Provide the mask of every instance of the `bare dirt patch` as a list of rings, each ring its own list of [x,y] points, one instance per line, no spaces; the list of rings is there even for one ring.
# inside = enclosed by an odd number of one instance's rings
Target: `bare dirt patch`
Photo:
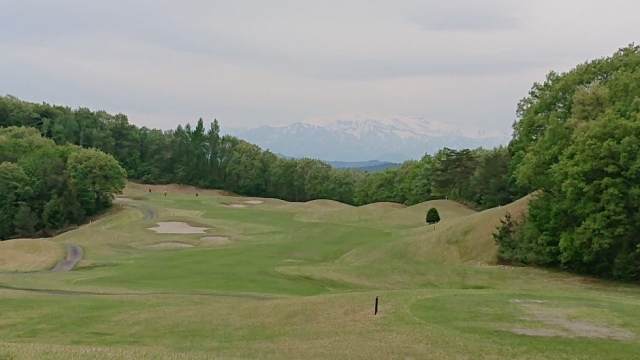
[[[186,248],[195,247],[192,245],[183,243],[175,242],[164,242],[166,243],[162,243],[151,245],[150,246],[150,247],[157,248],[172,248],[170,247],[179,248]]]
[[[155,233],[172,234],[184,234],[205,233],[205,230],[210,229],[203,227],[193,227],[186,223],[182,222],[157,222],[158,226],[153,228],[148,229],[157,232]]]
[[[256,205],[261,204],[265,202],[261,200],[247,200],[242,202],[245,204],[254,205]]]
[[[546,337],[561,337],[566,336],[566,333],[557,330],[549,329],[534,329],[518,328],[514,328],[512,331],[513,333],[521,335],[535,336]]]
[[[522,320],[537,325],[545,325],[545,327],[537,327],[531,328],[521,327],[517,327],[511,330],[513,333],[531,336],[554,337],[561,337],[572,338],[576,337],[597,338],[623,340],[630,340],[635,338],[634,334],[628,330],[594,322],[578,321],[570,319],[572,309],[565,309],[553,307],[546,307],[542,305],[545,302],[538,300],[526,300],[512,299],[511,302],[520,304],[525,310],[527,314]]]
[[[203,237],[199,240],[201,240],[208,243],[216,243],[218,244],[229,243],[231,242],[229,238],[227,237],[215,236],[211,236],[213,237]]]

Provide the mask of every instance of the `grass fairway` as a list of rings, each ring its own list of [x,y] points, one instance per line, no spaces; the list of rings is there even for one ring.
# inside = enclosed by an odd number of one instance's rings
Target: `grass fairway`
[[[240,358],[287,359],[636,359],[640,351],[640,289],[545,270],[496,266],[492,232],[506,211],[516,214],[526,207],[526,198],[509,206],[477,213],[451,201],[435,201],[411,207],[388,204],[375,204],[357,208],[327,201],[288,203],[279,200],[232,197],[214,192],[200,192],[197,198],[190,188],[163,195],[165,187],[148,197],[145,186],[130,186],[109,216],[45,242],[58,252],[34,265],[33,250],[8,254],[6,242],[0,244],[0,267],[20,271],[47,268],[63,257],[64,244],[80,245],[85,256],[73,271],[64,273],[30,273],[0,272],[0,359],[236,359]],[[423,224],[427,208],[434,206],[438,209],[443,220],[434,227]],[[380,314],[372,315],[376,295],[380,298]],[[151,230],[163,222],[162,234]]]

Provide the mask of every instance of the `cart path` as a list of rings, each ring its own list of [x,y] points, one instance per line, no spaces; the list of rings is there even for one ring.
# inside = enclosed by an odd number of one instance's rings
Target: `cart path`
[[[70,271],[82,258],[83,254],[82,249],[78,246],[69,244],[68,247],[68,253],[66,258],[58,263],[50,272],[63,272]]]
[[[83,251],[79,246],[70,244],[68,246],[68,253],[66,258],[58,263],[50,272],[64,272],[72,270],[78,262],[82,259],[83,255]],[[157,218],[157,213],[153,210],[149,208],[144,207],[134,206],[136,208],[144,212],[146,216],[146,220],[151,220]]]
[[[145,220],[151,220],[156,218],[157,217],[157,213],[153,209],[137,205],[126,205],[135,208],[143,212],[146,216]]]

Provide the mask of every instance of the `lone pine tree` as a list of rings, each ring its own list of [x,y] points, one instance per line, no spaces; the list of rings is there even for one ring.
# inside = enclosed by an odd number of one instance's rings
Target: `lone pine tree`
[[[427,213],[426,218],[426,222],[431,225],[432,224],[438,223],[440,221],[440,217],[438,212],[436,208],[430,208]]]

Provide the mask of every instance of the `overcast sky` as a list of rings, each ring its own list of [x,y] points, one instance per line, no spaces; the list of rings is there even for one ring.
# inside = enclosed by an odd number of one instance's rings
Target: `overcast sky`
[[[217,118],[223,126],[283,125],[302,120],[329,118],[336,114],[380,113],[412,115],[459,125],[470,125],[491,129],[508,129],[515,117],[515,106],[535,81],[543,81],[549,70],[565,71],[586,60],[610,55],[621,47],[640,40],[640,1],[634,0],[466,0],[275,1],[137,0],[0,0],[0,94],[11,94],[25,100],[127,113],[132,123],[167,129],[203,117],[207,122]]]

